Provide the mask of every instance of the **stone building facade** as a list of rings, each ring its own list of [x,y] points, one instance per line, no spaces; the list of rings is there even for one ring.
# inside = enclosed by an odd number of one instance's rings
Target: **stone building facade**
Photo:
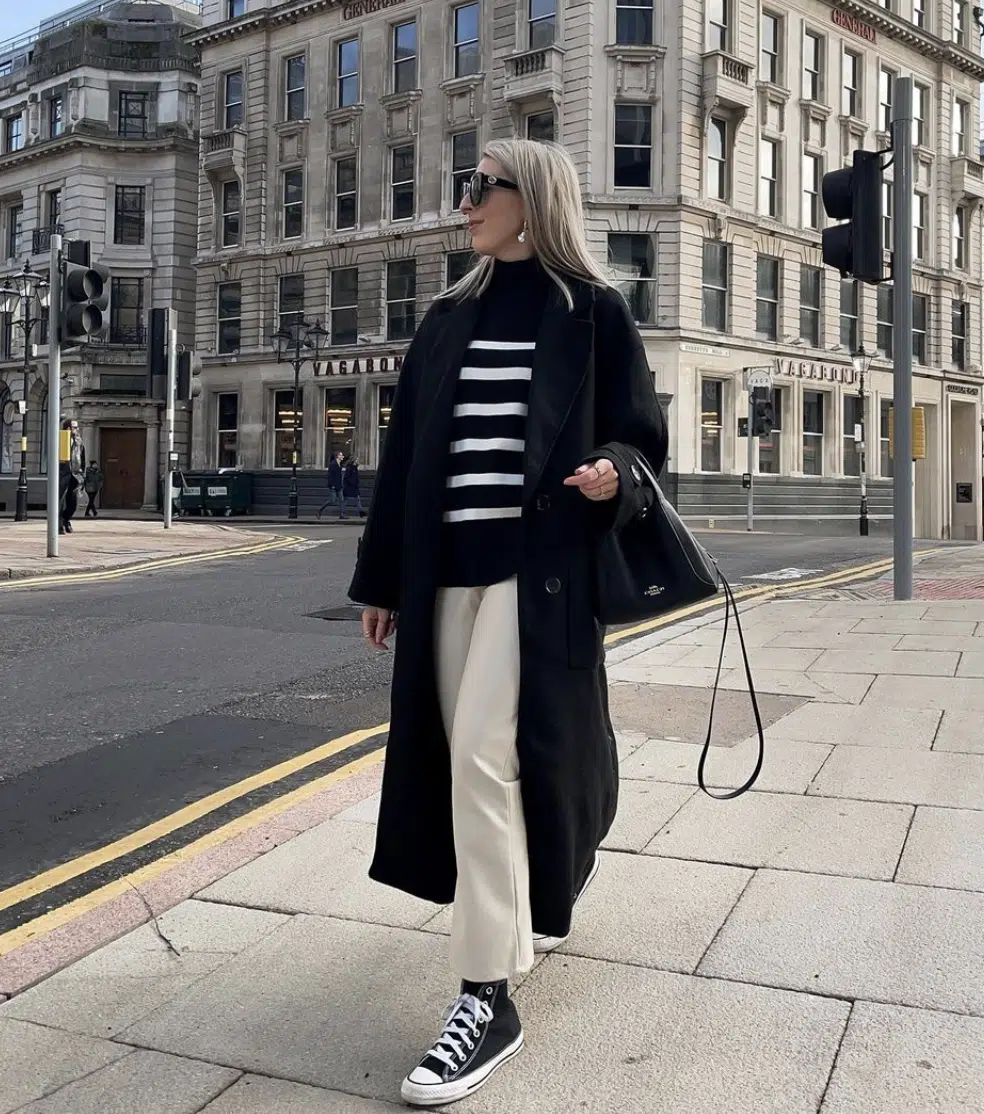
[[[89,458],[99,461],[105,473],[104,506],[133,508],[156,505],[163,464],[162,404],[146,397],[147,314],[152,306],[177,308],[181,342],[190,347],[194,337],[195,275],[193,267],[197,233],[199,69],[197,51],[184,37],[198,23],[198,4],[180,0],[169,3],[131,2],[78,6],[38,34],[0,46],[0,229],[5,276],[20,271],[24,264],[48,274],[51,231],[59,231],[65,240],[89,240],[92,261],[101,261],[112,272],[109,332],[98,342],[64,352],[62,368],[63,415],[78,418]],[[29,506],[45,504],[47,364],[47,328],[35,331],[27,370]],[[23,331],[7,318],[0,322],[0,396],[12,404],[24,396]],[[12,510],[19,460],[20,418],[12,418],[0,431],[0,509]],[[190,410],[179,419],[179,446],[186,461]]]
[[[371,468],[377,461],[399,364],[415,325],[436,293],[468,265],[468,239],[455,208],[460,180],[472,171],[488,138],[516,134],[560,140],[578,163],[592,249],[612,266],[640,324],[658,390],[667,402],[671,426],[670,467],[693,516],[729,518],[729,500],[740,499],[748,447],[738,425],[747,408],[741,369],[768,366],[774,376],[777,430],[757,446],[756,468],[812,515],[828,516],[831,494],[855,491],[860,459],[854,435],[862,407],[850,354],[861,342],[875,357],[866,380],[867,470],[876,488],[891,475],[888,435],[893,337],[888,290],[858,289],[821,266],[821,175],[849,162],[853,148],[885,149],[895,79],[912,75],[918,84],[917,245],[914,281],[915,401],[926,408],[928,456],[917,465],[917,526],[927,536],[977,537],[981,524],[982,214],[984,171],[979,155],[980,32],[972,6],[931,0],[806,0],[801,4],[721,0],[675,6],[648,0],[471,0],[204,0],[202,29],[190,38],[203,52],[197,344],[205,365],[192,449],[196,465],[284,469],[297,435],[303,468],[322,468],[333,451],[353,452]],[[270,336],[297,313],[329,330],[329,348],[319,367],[303,364],[296,419],[291,366],[277,362]]]

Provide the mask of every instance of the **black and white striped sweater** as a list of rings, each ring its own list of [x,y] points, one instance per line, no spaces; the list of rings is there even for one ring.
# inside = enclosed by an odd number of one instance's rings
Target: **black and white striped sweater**
[[[441,582],[443,586],[486,586],[514,576],[520,563],[521,527],[520,519],[527,415],[537,335],[551,280],[533,259],[509,263],[496,262],[491,283],[480,299],[478,319],[461,368],[455,394],[448,460],[443,522]]]

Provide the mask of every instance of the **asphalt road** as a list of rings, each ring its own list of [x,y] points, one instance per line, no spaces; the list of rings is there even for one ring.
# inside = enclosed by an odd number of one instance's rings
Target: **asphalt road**
[[[388,717],[389,657],[367,650],[345,594],[355,556],[357,527],[299,526],[290,531],[310,539],[298,547],[253,558],[208,563],[99,583],[4,592],[0,602],[0,890],[114,840],[215,791],[354,729],[384,723]],[[821,538],[716,532],[701,535],[735,586],[751,577],[791,568],[810,576],[891,555],[891,538]],[[0,932],[196,837],[204,830],[331,768],[323,762],[68,886],[0,914]],[[283,526],[255,526],[256,531],[283,532]],[[346,617],[340,620],[320,617],[333,611]]]

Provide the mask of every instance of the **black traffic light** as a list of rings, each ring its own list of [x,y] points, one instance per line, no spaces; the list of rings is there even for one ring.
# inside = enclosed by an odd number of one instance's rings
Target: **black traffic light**
[[[61,309],[61,342],[66,345],[80,344],[103,335],[108,328],[110,312],[110,271],[99,263],[87,266],[66,261],[63,285],[63,303]]]
[[[147,397],[151,399],[163,399],[165,394],[167,371],[167,309],[150,309],[148,320],[148,336],[146,370],[147,376]]]
[[[821,188],[823,205],[827,216],[834,220],[845,222],[822,230],[822,255],[824,264],[836,269],[844,276],[850,276],[867,283],[878,283],[884,280],[882,233],[882,153],[857,150],[853,152],[853,166],[824,174]]]
[[[176,393],[176,401],[190,401],[201,394],[201,384],[199,378],[202,368],[202,361],[197,352],[184,350],[178,354]]]

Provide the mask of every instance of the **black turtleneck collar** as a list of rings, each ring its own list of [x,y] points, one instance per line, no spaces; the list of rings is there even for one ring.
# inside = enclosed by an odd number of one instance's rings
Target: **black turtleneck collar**
[[[498,260],[494,262],[490,286],[498,290],[522,288],[526,290],[532,287],[545,288],[550,279],[535,255],[528,258],[512,261],[504,261]]]

